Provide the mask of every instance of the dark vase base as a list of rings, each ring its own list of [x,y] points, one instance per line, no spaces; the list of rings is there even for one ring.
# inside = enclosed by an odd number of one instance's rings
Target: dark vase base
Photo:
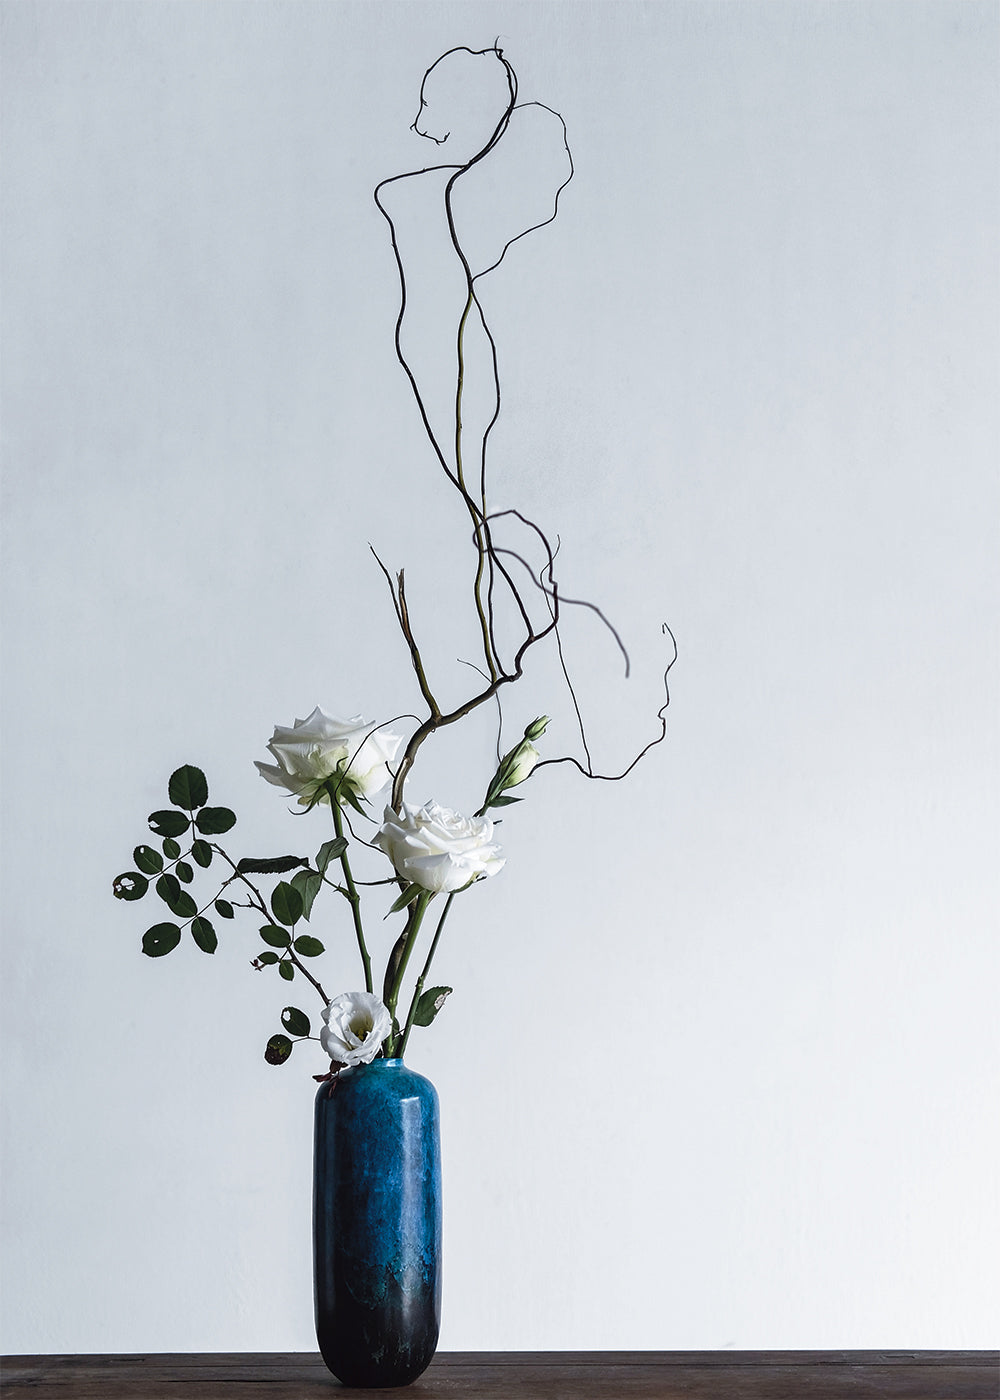
[[[389,1280],[380,1306],[376,1310],[357,1303],[341,1288],[332,1315],[335,1324],[326,1329],[321,1320],[317,1332],[320,1349],[327,1367],[344,1385],[362,1388],[406,1386],[422,1374],[434,1356],[438,1339],[439,1321],[435,1298],[422,1289],[408,1298],[395,1280]]]

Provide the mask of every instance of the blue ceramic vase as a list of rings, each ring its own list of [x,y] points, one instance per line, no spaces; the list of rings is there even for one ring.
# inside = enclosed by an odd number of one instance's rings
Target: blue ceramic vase
[[[384,1387],[407,1385],[423,1372],[434,1355],[439,1333],[441,1278],[441,1205],[438,1095],[430,1081],[408,1069],[401,1059],[379,1059],[341,1072],[335,1080],[322,1084],[316,1097],[313,1213],[316,1334],[325,1364],[345,1386]]]

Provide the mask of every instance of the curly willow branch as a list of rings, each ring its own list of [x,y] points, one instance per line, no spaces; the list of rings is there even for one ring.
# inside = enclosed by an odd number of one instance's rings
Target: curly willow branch
[[[559,630],[561,605],[586,608],[609,630],[624,659],[626,677],[629,672],[629,656],[618,632],[595,603],[561,596],[554,571],[555,553],[541,527],[517,510],[487,512],[487,462],[490,436],[500,416],[502,400],[498,349],[477,290],[477,284],[504,261],[512,245],[557,219],[561,194],[574,176],[574,166],[565,120],[552,108],[538,102],[517,105],[517,75],[497,44],[477,51],[460,45],[441,55],[424,73],[419,94],[422,112],[428,79],[437,66],[457,53],[480,59],[491,55],[501,64],[508,94],[504,108],[484,146],[465,162],[432,165],[390,177],[376,185],[373,200],[387,223],[400,284],[400,302],[394,329],[395,354],[408,380],[427,439],[444,474],[460,494],[470,517],[477,560],[472,594],[481,637],[483,666],[473,666],[487,683],[452,711],[442,711],[432,692],[407,609],[402,571],[394,579],[377,555],[429,714],[413,733],[396,771],[391,804],[399,811],[404,782],[426,737],[494,699],[499,707],[501,689],[521,678],[527,652],[554,634],[561,668],[577,718],[586,764],[571,756],[544,762],[571,762],[590,779],[605,776],[594,772],[582,714],[564,656]],[[421,381],[403,349],[402,330],[408,307],[408,278],[395,222],[383,199],[390,186],[423,178],[437,172],[450,172],[443,188],[443,207],[449,240],[465,279],[465,299],[456,330],[453,461],[431,419]],[[554,193],[551,214],[508,238],[495,262],[474,273],[454,217],[453,196],[458,183],[493,151],[507,132],[514,111],[536,106],[559,120],[569,172]],[[470,490],[466,475],[463,414],[466,368],[466,333],[473,317],[485,337],[495,406],[477,444],[478,476],[475,494]],[[511,516],[536,537],[546,559],[538,571],[521,554],[494,543],[493,523]],[[513,653],[506,661],[497,634],[497,620],[503,597],[515,608],[521,639],[510,643]],[[616,779],[624,777],[647,751],[665,737],[668,695],[658,714],[662,731]],[[543,625],[533,623],[527,597],[540,590],[547,614]],[[449,139],[418,130],[419,112],[412,129],[441,146]],[[514,567],[525,574],[528,584],[516,581]]]

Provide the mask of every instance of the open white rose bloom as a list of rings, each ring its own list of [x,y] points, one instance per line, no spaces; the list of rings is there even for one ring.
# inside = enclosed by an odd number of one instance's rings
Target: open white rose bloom
[[[369,1063],[376,1057],[383,1042],[392,1030],[392,1019],[389,1011],[377,995],[367,992],[352,992],[339,995],[331,1001],[321,1014],[326,1024],[319,1033],[322,1046],[332,1060],[346,1066]]]
[[[383,788],[391,777],[388,765],[394,758],[403,738],[358,716],[345,721],[326,715],[318,706],[307,719],[295,721],[291,728],[277,726],[267,747],[277,761],[276,765],[256,762],[255,766],[268,781],[293,793],[303,805],[315,800],[318,791],[327,779],[346,773],[346,783],[358,797],[367,797]],[[317,800],[329,803],[329,795],[323,791]]]
[[[453,892],[464,888],[475,879],[495,875],[505,863],[500,846],[493,842],[493,823],[486,817],[467,817],[431,800],[418,809],[403,802],[399,816],[390,807],[386,807],[382,826],[373,843],[386,853],[402,878],[431,892]]]

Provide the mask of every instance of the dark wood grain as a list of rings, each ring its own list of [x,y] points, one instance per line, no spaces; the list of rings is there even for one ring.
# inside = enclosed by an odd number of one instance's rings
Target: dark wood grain
[[[14,1356],[2,1359],[0,1389],[4,1395],[46,1400],[324,1400],[361,1400],[374,1394],[426,1400],[640,1400],[1000,1400],[1000,1352],[919,1351],[828,1352],[440,1353],[424,1376],[410,1387],[375,1392],[343,1388],[328,1374],[318,1354],[284,1353]]]

